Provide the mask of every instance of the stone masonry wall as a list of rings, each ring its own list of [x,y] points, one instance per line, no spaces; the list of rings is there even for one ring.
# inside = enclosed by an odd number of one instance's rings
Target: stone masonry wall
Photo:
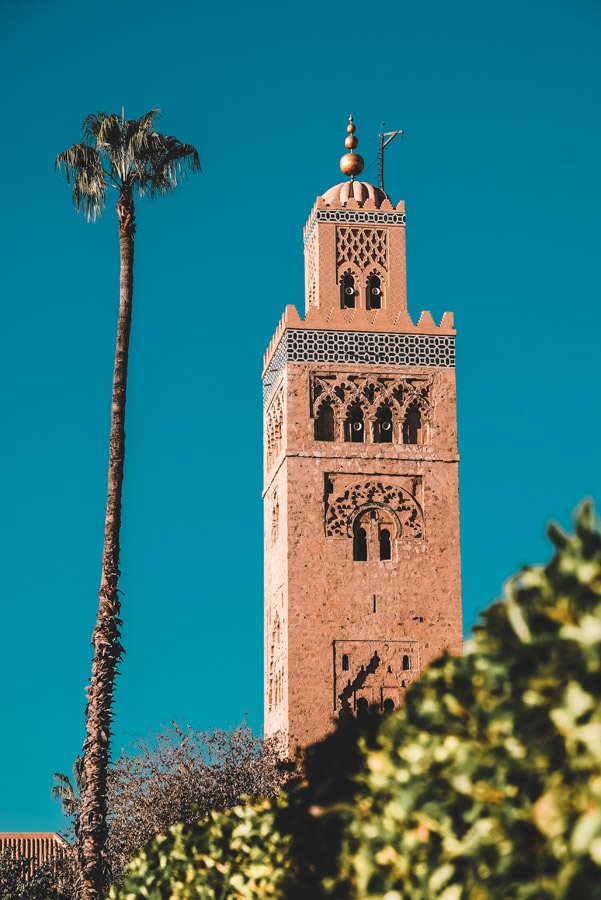
[[[273,675],[272,659],[285,660],[284,687],[271,709],[266,699],[266,733],[283,732],[291,752],[322,737],[343,707],[353,713],[362,697],[370,703],[400,703],[406,686],[441,652],[462,653],[456,417],[454,369],[338,365],[333,373],[331,364],[288,363],[283,378],[286,414],[280,454],[266,474],[266,611],[272,618],[280,602],[284,623],[276,647],[272,628],[266,624],[266,686]],[[314,437],[314,379],[360,380],[367,373],[377,384],[410,378],[429,385],[429,410],[423,432],[424,444],[401,445],[399,422],[395,423],[395,443],[352,443],[341,440],[317,442]],[[348,527],[356,504],[357,510],[372,508],[377,516],[393,510],[391,559],[381,561],[375,552],[371,530],[368,561],[353,560],[353,534]],[[274,546],[267,546],[271,527],[269,498],[276,489],[280,506],[278,536]],[[372,427],[373,412],[368,411],[367,431]],[[337,523],[346,516],[344,529]]]

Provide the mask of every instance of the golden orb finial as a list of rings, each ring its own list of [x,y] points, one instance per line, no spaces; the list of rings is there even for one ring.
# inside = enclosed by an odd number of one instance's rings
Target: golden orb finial
[[[354,152],[349,152],[344,155],[340,161],[340,168],[343,173],[350,176],[352,182],[355,175],[359,175],[363,170],[364,166],[364,161],[362,157]],[[348,135],[345,140],[345,146],[352,151],[358,146],[358,140],[355,135],[356,127],[353,122],[352,113],[349,117],[349,124],[347,128]]]

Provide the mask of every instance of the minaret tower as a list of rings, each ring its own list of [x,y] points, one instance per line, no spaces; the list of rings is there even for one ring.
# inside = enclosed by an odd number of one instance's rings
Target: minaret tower
[[[354,179],[364,168],[351,115],[340,169],[351,179],[329,189],[315,204],[304,230],[306,311],[303,321],[293,306],[288,306],[264,359],[265,659],[265,733],[281,735],[291,754],[324,736],[337,716],[360,713],[373,703],[384,712],[399,705],[409,684],[442,652],[462,653],[462,638],[455,371],[455,335],[451,313],[445,313],[439,326],[426,311],[415,325],[407,312],[404,202],[394,207],[384,190]]]

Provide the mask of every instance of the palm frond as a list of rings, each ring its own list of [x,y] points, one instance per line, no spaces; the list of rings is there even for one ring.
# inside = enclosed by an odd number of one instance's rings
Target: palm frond
[[[160,117],[161,111],[157,108],[153,108],[138,120],[140,126],[140,130],[147,131],[151,129],[154,125],[156,119]]]
[[[102,121],[96,137],[96,143],[99,148],[118,150],[122,143],[122,118],[117,114],[111,114],[105,116]]]
[[[122,117],[117,114],[112,114],[105,117],[96,137],[96,145],[99,151],[108,157],[111,173],[122,182],[126,179],[128,169],[124,141],[124,134],[127,123],[124,123]]]
[[[80,800],[75,790],[68,777],[61,773],[54,773],[54,778],[57,783],[52,787],[51,792],[52,799],[59,802],[63,813],[68,816],[72,816],[79,808]]]
[[[153,132],[140,135],[136,140],[136,158],[139,190],[142,197],[146,192],[152,197],[174,190],[180,181],[197,171],[201,170],[198,153],[192,145],[183,143],[174,137],[162,135]]]
[[[106,175],[99,152],[88,144],[78,143],[58,155],[55,162],[55,169],[64,173],[68,183],[73,182],[73,200],[78,212],[82,209],[88,220],[93,219],[100,215],[105,202],[106,188]]]
[[[176,188],[179,182],[193,173],[201,170],[198,153],[192,145],[183,143],[174,137],[158,133],[154,129],[155,121],[161,112],[154,108],[138,119],[124,120],[121,115],[99,112],[88,115],[82,125],[84,142],[76,144],[56,158],[55,167],[66,174],[68,183],[73,182],[73,199],[77,210],[85,213],[88,219],[94,219],[100,214],[105,203],[107,187],[110,181],[120,190],[131,192],[137,188],[141,197],[148,194],[152,197],[170,192]]]
[[[128,127],[125,141],[128,152],[132,152],[135,148],[131,141],[136,137],[152,131],[154,125],[155,119],[160,116],[160,110],[156,109],[152,109],[140,118],[136,120],[131,120],[127,122]]]
[[[84,772],[84,758],[83,754],[78,754],[75,759],[72,771],[74,783],[77,790],[81,792]]]
[[[84,169],[92,170],[102,166],[100,156],[97,150],[84,143],[75,143],[72,147],[58,155],[55,161],[55,170],[63,171],[66,176],[68,183],[77,171]]]
[[[87,143],[91,144],[95,143],[103,122],[107,117],[107,112],[96,112],[98,113],[88,115],[84,120],[82,124],[82,133]]]

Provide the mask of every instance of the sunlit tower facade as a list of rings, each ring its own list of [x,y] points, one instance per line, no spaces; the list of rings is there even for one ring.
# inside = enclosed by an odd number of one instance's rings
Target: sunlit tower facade
[[[404,202],[394,206],[384,190],[356,179],[363,169],[351,116],[341,168],[350,178],[319,196],[304,229],[305,265],[305,319],[288,305],[264,358],[265,662],[265,733],[279,734],[291,754],[326,735],[339,715],[359,715],[372,704],[383,712],[399,705],[409,684],[442,652],[462,653],[462,632],[455,368],[455,332],[450,312],[436,326],[429,312],[423,312],[415,325],[407,311]]]

